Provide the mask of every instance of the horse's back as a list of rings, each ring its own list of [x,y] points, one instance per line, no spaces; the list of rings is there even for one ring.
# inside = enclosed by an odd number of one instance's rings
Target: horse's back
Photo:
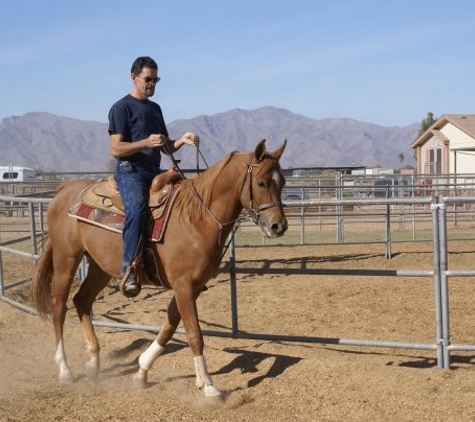
[[[90,179],[82,179],[75,181],[65,181],[60,184],[54,197],[52,200],[48,209],[48,213],[55,213],[61,210],[65,209],[69,210],[79,199],[81,192],[88,186],[96,182],[96,180]]]
[[[72,237],[76,231],[77,225],[76,219],[72,218],[68,215],[70,209],[76,204],[80,197],[81,192],[88,186],[95,182],[95,180],[87,179],[74,181],[70,181],[62,182],[58,189],[56,194],[49,205],[47,214],[48,226],[51,238],[60,234]]]

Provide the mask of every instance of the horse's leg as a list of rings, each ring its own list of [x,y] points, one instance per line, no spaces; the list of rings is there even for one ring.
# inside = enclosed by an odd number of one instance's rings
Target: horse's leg
[[[189,344],[193,354],[193,359],[196,376],[196,384],[199,389],[203,388],[206,397],[217,397],[221,396],[221,392],[215,388],[212,382],[211,377],[208,371],[206,361],[203,352],[204,345],[202,333],[199,323],[196,300],[191,287],[186,287],[175,291],[178,309],[182,318],[184,327],[186,332]]]
[[[139,370],[134,377],[134,385],[138,388],[145,388],[148,382],[148,372],[157,358],[162,354],[168,341],[172,338],[180,322],[181,318],[177,306],[175,297],[173,297],[167,309],[167,318],[156,339],[151,344],[146,351],[141,354],[139,358]]]
[[[86,376],[90,379],[95,381],[98,377],[100,368],[100,348],[91,319],[92,305],[98,293],[109,283],[111,276],[105,272],[91,259],[89,259],[89,266],[87,275],[84,281],[82,282],[78,291],[73,297],[73,301],[76,308],[81,325],[86,348],[89,358],[85,365]]]
[[[54,255],[54,267],[55,271],[54,275],[53,302],[52,318],[55,332],[56,344],[55,361],[59,369],[59,381],[62,383],[68,383],[73,382],[73,375],[68,365],[64,345],[64,325],[67,308],[66,304],[68,299],[72,282],[79,263],[78,258],[63,256],[56,252]]]
[[[136,387],[143,388],[148,384],[148,372],[157,358],[163,353],[166,345],[175,333],[181,320],[180,312],[179,313],[175,296],[174,296],[169,305],[167,311],[167,319],[160,331],[157,337],[148,348],[145,352],[140,355],[139,360],[139,371],[134,377],[134,383]],[[207,288],[204,286],[196,293],[194,301],[199,297],[199,295]]]

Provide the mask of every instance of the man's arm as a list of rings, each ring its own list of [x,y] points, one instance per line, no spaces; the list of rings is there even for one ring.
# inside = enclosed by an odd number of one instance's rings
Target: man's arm
[[[189,133],[186,133],[180,138],[176,140],[172,140],[168,139],[168,147],[171,153],[173,153],[180,149],[184,144],[186,144],[199,147],[199,139],[198,135],[191,133],[187,132]]]
[[[112,133],[110,136],[110,151],[112,155],[116,158],[121,157],[126,157],[134,154],[144,149],[149,148],[154,148],[163,146],[167,139],[162,135],[151,135],[147,138],[139,141],[133,142],[128,142],[124,141],[124,137],[122,134]]]

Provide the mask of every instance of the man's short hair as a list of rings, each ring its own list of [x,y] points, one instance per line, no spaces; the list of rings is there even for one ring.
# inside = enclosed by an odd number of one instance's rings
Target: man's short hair
[[[157,70],[158,68],[157,64],[151,57],[147,56],[141,56],[136,59],[132,65],[131,69],[131,73],[135,74],[136,75],[140,75],[140,74],[145,67]]]

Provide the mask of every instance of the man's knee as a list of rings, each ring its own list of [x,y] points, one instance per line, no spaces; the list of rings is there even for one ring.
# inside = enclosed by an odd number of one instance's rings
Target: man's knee
[[[127,218],[134,219],[141,219],[145,215],[146,207],[145,203],[141,204],[137,204],[134,206],[127,208],[126,207],[125,213]]]

